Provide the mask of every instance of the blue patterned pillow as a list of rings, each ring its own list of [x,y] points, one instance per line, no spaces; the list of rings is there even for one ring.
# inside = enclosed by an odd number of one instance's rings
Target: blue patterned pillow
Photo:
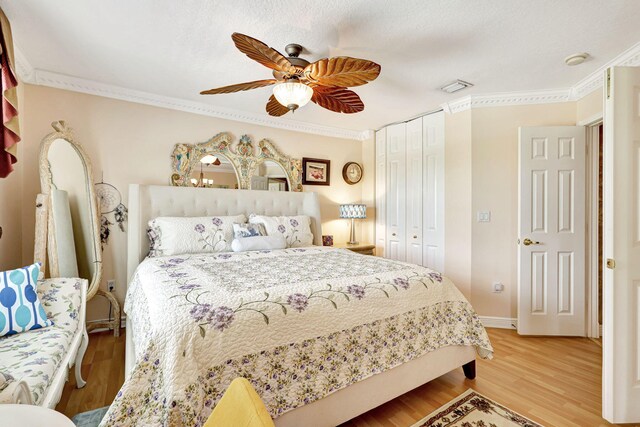
[[[40,265],[36,263],[30,266],[10,271],[0,272],[0,336],[10,335],[54,325],[48,318],[36,292],[36,285],[40,270]]]
[[[237,239],[252,237],[261,236],[267,236],[266,230],[263,224],[234,223],[233,225],[234,237]]]

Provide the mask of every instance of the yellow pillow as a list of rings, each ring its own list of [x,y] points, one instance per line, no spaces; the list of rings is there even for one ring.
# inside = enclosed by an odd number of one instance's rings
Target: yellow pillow
[[[249,381],[243,378],[236,378],[231,383],[221,399],[215,407],[212,413],[203,427],[275,427],[273,422],[264,404],[249,382]]]

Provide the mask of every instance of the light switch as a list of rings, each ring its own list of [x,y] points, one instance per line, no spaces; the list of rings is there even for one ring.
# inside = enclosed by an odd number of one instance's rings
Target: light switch
[[[478,211],[477,214],[477,221],[480,222],[490,222],[491,220],[491,212],[489,211]]]

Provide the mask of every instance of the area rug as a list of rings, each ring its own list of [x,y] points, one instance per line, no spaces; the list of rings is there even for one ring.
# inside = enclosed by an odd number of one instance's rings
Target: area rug
[[[97,427],[101,422],[109,407],[110,406],[105,407],[85,412],[80,413],[76,415],[72,418],[72,422],[78,427]]]
[[[544,427],[539,424],[530,420],[499,404],[485,397],[471,389],[441,407],[411,427]]]

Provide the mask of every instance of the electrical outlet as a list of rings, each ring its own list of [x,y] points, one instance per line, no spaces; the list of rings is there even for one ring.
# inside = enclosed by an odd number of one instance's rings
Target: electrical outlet
[[[114,279],[110,279],[112,280],[108,280],[107,283],[108,290],[109,292],[113,292],[115,290],[116,282]]]

